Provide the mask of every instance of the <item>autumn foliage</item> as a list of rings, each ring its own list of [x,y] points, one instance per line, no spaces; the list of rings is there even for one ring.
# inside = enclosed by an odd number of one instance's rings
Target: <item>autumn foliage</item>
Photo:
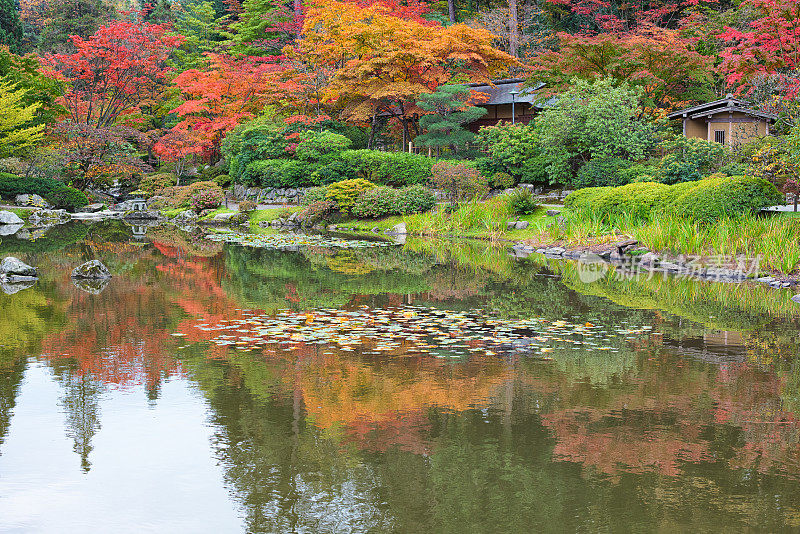
[[[49,58],[48,64],[56,76],[71,84],[62,101],[74,122],[90,124],[100,127],[112,126],[121,115],[135,112],[144,104],[159,97],[169,81],[169,72],[165,64],[171,53],[184,39],[180,36],[170,35],[165,26],[134,22],[118,22],[107,26],[103,26],[87,40],[73,35],[74,53],[56,54]]]

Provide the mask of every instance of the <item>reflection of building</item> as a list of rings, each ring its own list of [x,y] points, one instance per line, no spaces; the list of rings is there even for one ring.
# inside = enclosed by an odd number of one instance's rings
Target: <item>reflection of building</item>
[[[512,122],[512,107],[516,118],[516,122],[523,123],[528,123],[544,108],[535,101],[540,97],[536,92],[545,85],[540,83],[536,88],[524,87],[525,79],[513,78],[507,79],[495,80],[489,83],[472,83],[468,85],[472,90],[483,95],[483,100],[474,102],[476,106],[487,108],[487,115],[469,124],[469,129],[476,132],[482,127],[495,125],[502,121]]]
[[[145,237],[147,230],[147,226],[143,225],[139,226],[138,225],[136,226],[131,226],[131,231],[133,236],[137,239],[141,239]]]
[[[669,119],[683,119],[683,132],[686,137],[702,139],[728,145],[735,145],[756,137],[762,137],[770,134],[770,125],[775,123],[777,115],[766,113],[749,108],[746,101],[735,98],[729,93],[725,98],[696,106],[676,111],[668,115]]]

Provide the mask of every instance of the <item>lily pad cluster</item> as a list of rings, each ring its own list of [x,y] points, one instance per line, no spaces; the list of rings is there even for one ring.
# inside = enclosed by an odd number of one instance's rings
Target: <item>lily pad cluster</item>
[[[590,323],[579,324],[536,317],[520,320],[509,320],[493,316],[482,310],[463,312],[411,305],[398,307],[374,308],[363,306],[355,310],[323,309],[306,312],[283,311],[273,315],[246,310],[241,317],[223,320],[216,324],[208,324],[200,320],[193,327],[205,333],[213,344],[245,350],[283,348],[288,350],[309,344],[330,346],[346,352],[357,351],[362,354],[415,355],[425,354],[446,358],[461,358],[475,352],[491,355],[524,352],[547,360],[545,355],[557,348],[617,352],[622,341],[649,334],[650,326],[610,330]]]
[[[235,233],[237,232],[226,232],[215,234],[210,234],[206,237],[211,240],[237,244],[250,247],[280,250],[289,250],[304,247],[315,247],[349,249],[358,248],[369,248],[394,246],[393,242],[383,241],[351,240],[322,235],[286,233],[262,235]]]

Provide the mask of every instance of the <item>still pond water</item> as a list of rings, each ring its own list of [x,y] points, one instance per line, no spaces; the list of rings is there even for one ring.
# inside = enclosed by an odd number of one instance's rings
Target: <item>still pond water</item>
[[[515,260],[503,250],[471,243],[410,241],[404,247],[326,248],[319,241],[292,251],[266,250],[216,242],[170,228],[152,228],[140,239],[120,224],[58,226],[38,240],[2,239],[0,256],[14,254],[41,269],[37,285],[0,299],[0,532],[602,532],[795,531],[800,529],[800,366],[797,359],[800,310],[789,293],[762,288],[664,279],[618,280],[612,276],[583,285],[573,264],[533,259]],[[106,287],[76,287],[68,278],[75,264],[99,258],[116,274]]]

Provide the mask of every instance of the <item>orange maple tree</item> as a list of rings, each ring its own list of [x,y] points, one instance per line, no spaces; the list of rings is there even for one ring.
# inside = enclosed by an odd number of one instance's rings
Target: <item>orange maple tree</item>
[[[173,135],[184,135],[194,139],[207,155],[216,154],[226,133],[245,120],[254,117],[265,105],[280,100],[289,82],[282,81],[279,75],[285,69],[273,58],[246,57],[236,58],[219,54],[207,53],[208,66],[207,70],[190,69],[175,78],[174,82],[181,91],[184,102],[173,110],[182,119],[173,129]]]
[[[326,97],[343,109],[343,117],[356,122],[375,121],[378,115],[394,117],[402,124],[404,135],[408,140],[410,126],[415,123],[414,115],[425,113],[415,104],[419,95],[432,92],[437,87],[454,79],[484,81],[507,71],[509,67],[519,65],[517,59],[492,47],[494,36],[485,30],[477,30],[463,25],[433,26],[395,16],[391,7],[378,3],[365,7],[353,3],[334,0],[323,0],[307,12],[304,24],[302,44],[307,62],[317,68],[335,69],[335,73],[326,91]]]

